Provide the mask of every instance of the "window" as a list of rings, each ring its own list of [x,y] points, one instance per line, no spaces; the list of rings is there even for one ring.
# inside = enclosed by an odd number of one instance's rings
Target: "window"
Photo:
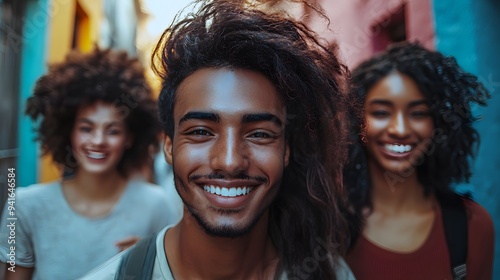
[[[406,23],[405,25],[406,18],[405,14],[406,6],[404,4],[386,16],[381,20],[377,23],[373,24],[371,28],[374,35],[372,41],[373,49],[375,53],[385,50],[387,46],[393,43],[407,40],[406,33]]]

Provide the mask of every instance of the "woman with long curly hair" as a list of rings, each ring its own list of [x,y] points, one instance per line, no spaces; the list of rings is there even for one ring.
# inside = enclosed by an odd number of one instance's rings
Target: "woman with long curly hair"
[[[145,165],[150,164],[152,147],[158,146],[158,135],[161,129],[154,100],[143,73],[143,69],[138,60],[128,57],[126,53],[96,49],[89,54],[71,53],[63,63],[52,65],[47,73],[37,81],[33,96],[28,99],[26,112],[38,125],[37,135],[44,153],[50,155],[54,161],[62,167],[65,176],[59,180],[18,189],[16,199],[15,272],[6,271],[7,279],[76,279],[97,265],[133,244],[140,238],[151,235],[168,224],[177,222],[169,207],[169,200],[161,189],[136,176]],[[7,211],[4,211],[0,233],[0,261],[8,263],[12,244],[8,243]]]
[[[492,220],[483,208],[468,197],[456,194],[452,188],[452,183],[467,182],[471,175],[469,159],[474,156],[480,137],[472,125],[477,119],[472,113],[472,105],[486,105],[489,94],[475,76],[461,69],[454,58],[423,48],[419,44],[406,42],[394,45],[384,52],[358,66],[352,73],[353,95],[363,107],[363,112],[358,114],[358,122],[353,128],[357,142],[350,149],[350,162],[346,170],[344,180],[348,186],[354,236],[347,260],[357,279],[462,279],[466,273],[468,279],[491,279],[494,241]],[[464,249],[463,263],[453,267],[455,251],[462,244]],[[466,236],[457,244],[453,239],[458,236]],[[450,233],[448,229],[450,225],[454,232]]]

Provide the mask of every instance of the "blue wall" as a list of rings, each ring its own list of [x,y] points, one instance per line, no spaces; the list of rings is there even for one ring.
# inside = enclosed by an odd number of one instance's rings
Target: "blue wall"
[[[496,242],[495,251],[494,274],[493,279],[500,279],[500,206],[498,202],[500,198],[500,150],[497,143],[500,138],[500,34],[498,28],[500,24],[500,0],[434,0],[433,4],[436,28],[436,45],[438,50],[446,54],[455,56],[462,67],[478,76],[491,93],[492,97],[488,103],[488,107],[474,107],[474,114],[483,116],[476,126],[481,136],[481,144],[478,155],[474,163],[474,175],[470,184],[458,186],[461,189],[470,190],[473,194],[474,199],[486,208],[491,215],[495,224]]]
[[[19,156],[17,170],[18,186],[26,186],[37,182],[38,158],[39,158],[37,146],[34,140],[34,135],[31,121],[24,115],[25,107],[27,98],[32,94],[36,80],[46,71],[46,54],[48,25],[50,13],[48,4],[48,0],[30,0],[27,4],[24,20],[23,35],[23,44],[21,68],[21,81],[19,97],[20,98],[19,121]]]

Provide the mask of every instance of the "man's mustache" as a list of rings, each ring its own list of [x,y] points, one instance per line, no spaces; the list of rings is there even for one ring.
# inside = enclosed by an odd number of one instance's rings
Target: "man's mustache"
[[[212,179],[233,180],[249,180],[256,181],[262,183],[267,183],[267,178],[260,176],[251,176],[245,173],[241,173],[237,175],[234,175],[230,176],[226,174],[222,173],[211,173],[209,174],[195,174],[188,177],[188,182],[192,182],[196,180],[203,179]]]

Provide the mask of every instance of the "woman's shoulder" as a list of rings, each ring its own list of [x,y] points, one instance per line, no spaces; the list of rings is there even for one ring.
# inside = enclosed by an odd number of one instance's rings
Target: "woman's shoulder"
[[[129,181],[130,187],[130,191],[135,193],[135,195],[140,196],[144,198],[150,198],[155,200],[158,199],[163,199],[167,196],[165,190],[158,185],[149,182],[143,179],[139,178],[134,178]]]
[[[464,204],[466,209],[468,220],[468,239],[467,276],[471,279],[491,279],[493,267],[495,235],[493,222],[489,213],[479,204],[469,199],[464,199]]]
[[[60,187],[60,181],[53,181],[46,183],[41,183],[30,185],[26,187],[18,187],[16,190],[16,196],[15,202],[17,206],[16,209],[17,214],[21,216],[33,216],[33,213],[38,213],[47,209],[52,208],[57,206],[62,197]]]
[[[61,182],[58,180],[45,183],[39,183],[30,185],[26,187],[20,187],[16,188],[16,196],[21,200],[38,199],[41,197],[53,197],[55,193],[56,193],[60,190]]]
[[[476,202],[470,199],[464,198],[463,200],[466,210],[468,219],[468,223],[470,228],[475,231],[493,234],[494,230],[493,222],[491,217],[489,213],[488,213],[486,209]]]

